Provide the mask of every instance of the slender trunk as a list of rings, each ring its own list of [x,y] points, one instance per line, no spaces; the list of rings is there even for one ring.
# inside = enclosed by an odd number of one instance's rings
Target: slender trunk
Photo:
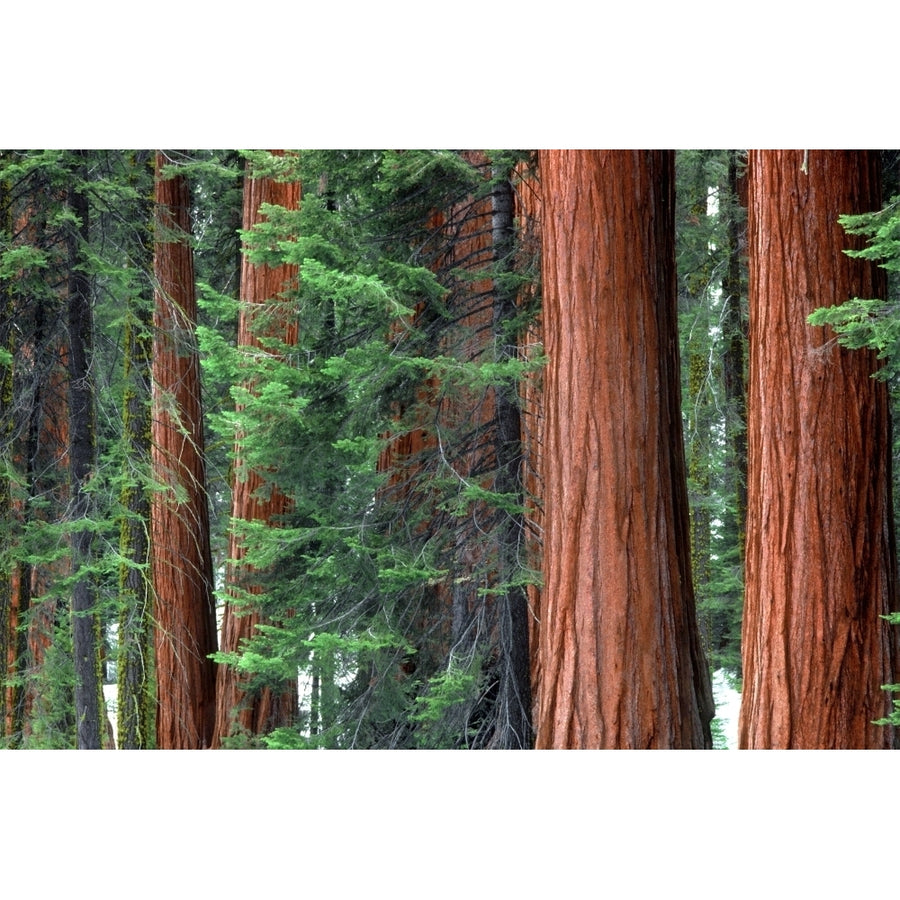
[[[31,654],[29,636],[29,619],[34,594],[33,585],[36,580],[36,569],[26,558],[18,563],[13,578],[14,589],[15,657],[14,673],[17,679],[12,692],[12,710],[13,720],[11,732],[16,746],[21,746],[26,736],[29,708],[33,697],[26,680],[29,670],[37,668],[40,658],[39,653]],[[50,435],[42,433],[43,407],[43,388],[38,377],[27,403],[27,424],[24,447],[24,475],[26,500],[21,511],[23,518],[34,508],[35,500],[41,492],[38,471],[38,456],[41,446],[51,442],[46,440]],[[35,315],[34,344],[41,346],[44,334],[43,305],[39,303]],[[68,429],[64,429],[66,443],[68,440]],[[55,392],[51,389],[48,394],[54,397]],[[59,444],[60,455],[64,457]]]
[[[498,582],[505,592],[498,597],[500,668],[498,722],[494,745],[503,749],[525,749],[532,745],[528,604],[525,587],[517,581],[518,561],[524,553],[524,513],[501,513],[502,519],[498,529],[499,560]],[[518,355],[519,335],[512,327],[518,312],[516,291],[508,279],[512,271],[515,242],[513,189],[507,173],[494,171],[496,182],[491,198],[492,209],[493,293],[493,338],[495,359],[501,363]],[[495,415],[496,427],[494,437],[496,462],[495,491],[510,497],[518,506],[524,506],[522,462],[522,436],[518,382],[512,377],[495,388]]]
[[[145,471],[151,460],[152,320],[154,298],[147,282],[147,288],[130,300],[125,335],[123,375],[126,384],[123,405],[123,424],[127,454],[120,499],[125,510],[120,526],[120,550],[123,560],[120,576],[120,608],[118,624],[117,691],[118,713],[118,742],[121,749],[147,749],[154,746],[155,708],[153,645],[153,594],[151,574],[150,521],[150,492]],[[143,220],[149,233],[152,221],[152,196],[142,204]],[[152,241],[146,241],[142,267],[149,274],[152,268]],[[133,166],[144,165],[136,157]]]
[[[544,509],[544,584],[540,632],[541,673],[536,718],[538,748],[710,748],[713,707],[708,669],[700,646],[690,570],[688,510],[681,422],[674,245],[674,155],[665,151],[541,151],[539,158],[543,200],[543,276],[545,349],[549,360],[544,376],[543,487]]]
[[[69,450],[71,493],[71,519],[75,523],[90,519],[92,503],[87,485],[95,470],[94,391],[91,371],[93,327],[89,279],[82,269],[84,258],[82,247],[89,237],[88,204],[84,193],[78,188],[69,191],[69,207],[79,223],[69,236],[68,320],[69,336],[68,365],[70,381],[70,439]],[[89,570],[92,557],[92,532],[89,526],[74,531],[71,539],[75,580],[72,594],[73,638],[77,743],[78,749],[100,749],[102,696],[100,673],[99,638],[100,632],[93,578]]]
[[[0,563],[0,737],[10,737],[13,733],[14,691],[7,688],[6,678],[15,673],[16,615],[14,604],[14,592],[13,563],[8,555],[11,548],[12,522],[13,509],[11,483],[12,445],[15,431],[13,411],[14,403],[13,361],[14,343],[14,304],[9,282],[4,279],[0,284],[0,352],[8,353],[8,359],[0,359],[0,538],[3,554]],[[8,185],[4,178],[0,183],[0,241],[7,246],[12,236],[12,211]]]
[[[526,566],[530,571],[539,572],[542,565],[543,518],[540,481],[541,463],[541,425],[543,418],[543,378],[541,368],[529,371],[520,384],[520,444],[522,452],[521,473],[526,512],[523,518],[524,558]],[[520,289],[518,303],[521,310],[532,310],[539,302],[539,275],[541,251],[540,228],[541,212],[540,183],[536,173],[524,164],[518,167],[514,209],[518,230],[518,243],[522,262],[533,270]],[[539,691],[541,661],[538,653],[542,594],[538,578],[528,584],[526,591],[530,655],[530,691],[533,705]],[[523,359],[531,363],[543,353],[543,329],[541,312],[534,310],[534,315],[529,318],[525,333],[520,337],[520,353]]]
[[[743,628],[743,696],[739,729],[741,748],[889,748],[897,745],[897,729],[871,724],[891,711],[891,700],[880,686],[896,679],[898,632],[881,617],[897,608],[895,555],[890,484],[891,447],[887,387],[872,376],[878,365],[873,351],[841,349],[829,331],[806,324],[811,311],[856,297],[885,297],[884,272],[868,261],[848,258],[843,251],[852,245],[837,222],[838,215],[867,212],[880,206],[879,154],[865,151],[758,151],[749,156],[750,356],[748,410],[748,489],[745,606]]]
[[[160,749],[197,749],[211,746],[215,719],[215,667],[209,656],[217,650],[217,643],[208,504],[206,491],[205,458],[199,360],[194,334],[197,311],[192,253],[188,240],[190,229],[190,193],[184,176],[164,177],[165,156],[158,152],[156,164],[155,304],[153,360],[153,469],[161,488],[154,491],[151,508],[154,587],[156,591],[157,745]]]

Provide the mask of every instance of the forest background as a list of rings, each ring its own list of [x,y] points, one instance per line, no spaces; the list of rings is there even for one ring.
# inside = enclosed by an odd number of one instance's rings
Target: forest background
[[[890,812],[887,763],[863,762],[852,753],[825,761],[799,753],[794,763],[782,755],[690,754],[567,760],[455,755],[426,760],[317,756],[313,760],[267,761],[264,772],[253,761],[184,755],[170,761],[105,754],[70,760],[54,755],[3,763],[3,777],[18,817],[16,833],[84,834],[84,838],[56,847],[52,881],[69,886],[76,859],[107,833],[118,809],[142,807],[145,824],[105,845],[117,872],[142,870],[144,852],[125,848],[135,832],[150,839],[165,828],[171,868],[186,886],[208,883],[194,862],[198,854],[214,860],[228,837],[224,829],[198,836],[190,812],[233,823],[245,852],[296,859],[297,846],[315,847],[317,860],[338,861],[333,836],[352,842],[359,874],[344,876],[344,888],[365,888],[397,868],[390,839],[348,840],[348,819],[365,834],[404,835],[403,865],[411,882],[430,880],[441,863],[434,846],[469,835],[480,845],[489,814],[496,853],[533,842],[535,822],[567,823],[545,837],[547,863],[516,873],[482,874],[482,883],[579,888],[596,870],[599,845],[612,884],[629,875],[651,846],[656,863],[646,885],[663,890],[702,834],[706,879],[715,885],[734,878],[736,831],[718,826],[722,800],[749,830],[763,821],[771,866],[818,854],[841,833],[843,866],[788,874],[785,884],[838,886],[854,873],[854,890],[877,890],[884,873],[879,866],[855,868]],[[362,11],[341,47],[361,69],[379,74],[362,82],[321,77],[334,69],[332,47],[303,52],[242,80],[204,55],[167,42],[171,8],[145,28],[145,48],[164,46],[183,63],[178,80],[195,85],[190,102],[140,82],[110,87],[109,70],[132,70],[134,42],[131,34],[84,35],[87,52],[78,59],[83,83],[94,86],[92,99],[47,110],[33,93],[13,96],[4,124],[3,146],[103,146],[361,145],[618,146],[893,146],[895,129],[877,85],[892,83],[878,55],[867,54],[864,73],[852,75],[833,63],[852,47],[869,47],[871,23],[861,17],[839,23],[766,4],[736,33],[705,3],[688,11],[664,10],[648,24],[644,11],[609,15],[607,33],[640,36],[596,53],[597,30],[573,4],[541,27],[542,75],[527,85],[511,77],[514,115],[497,114],[497,102],[481,103],[483,78],[470,67],[454,73],[453,102],[436,102],[433,85],[410,83],[409,69],[431,70],[437,49],[450,61],[472,32],[475,7],[462,6],[457,20],[441,22],[442,40],[400,37],[370,45],[374,12]],[[101,22],[105,8],[63,11],[43,29],[45,59],[69,59],[70,37],[86,21]],[[181,39],[202,35],[231,59],[243,58],[244,30],[229,23],[214,27],[182,11]],[[868,826],[847,834],[834,826],[832,799],[820,790],[824,779],[848,795]],[[483,33],[502,33],[518,47],[534,45],[533,27],[479,10]],[[231,875],[224,896],[286,883],[284,873]],[[285,115],[286,100],[297,81],[298,55],[308,90],[296,115]],[[737,61],[765,58],[768,64],[755,72],[752,91],[735,74]],[[335,25],[326,14],[308,14],[307,33],[330,33]],[[35,28],[24,12],[6,11],[13,32]],[[241,108],[254,110],[250,132],[232,123]],[[620,73],[633,72],[636,57],[646,62],[625,90]],[[324,864],[308,883],[329,883],[332,866]],[[25,860],[40,864],[44,853],[21,845]],[[747,892],[765,877],[762,872],[744,877]],[[591,828],[578,827],[585,807],[595,821]],[[440,108],[410,122],[407,109],[432,110]],[[377,14],[408,18],[403,6]],[[38,84],[53,85],[53,62]],[[199,104],[208,131],[195,130]],[[793,85],[815,86],[797,100]],[[281,820],[285,807],[299,812],[289,823]],[[490,805],[491,813],[474,814],[474,803]],[[676,109],[673,94],[694,100]],[[436,887],[429,893],[447,897],[451,888]],[[12,68],[25,71],[25,50]]]

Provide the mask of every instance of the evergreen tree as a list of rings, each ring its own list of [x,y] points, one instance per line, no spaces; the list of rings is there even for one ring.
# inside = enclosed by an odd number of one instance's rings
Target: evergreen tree
[[[498,209],[497,248],[493,249],[492,196],[508,177],[513,165],[498,157],[496,180],[484,156],[443,152],[303,154],[304,183],[312,186],[299,213],[269,209],[265,231],[247,248],[252,261],[272,266],[293,262],[301,265],[298,349],[272,370],[265,416],[257,403],[240,411],[243,450],[292,501],[282,529],[246,530],[247,561],[267,572],[257,604],[270,621],[242,653],[228,659],[262,686],[299,669],[309,679],[299,728],[274,734],[270,742],[344,746],[443,746],[528,744],[522,681],[521,625],[500,625],[501,610],[524,577],[510,537],[521,514],[518,438],[500,437],[496,386],[516,383],[523,363],[507,356],[519,326],[509,303],[518,279],[509,251],[509,222]],[[503,282],[504,306],[495,306],[494,282]],[[513,561],[516,572],[503,571],[502,554]],[[514,492],[496,490],[504,477]]]
[[[63,519],[68,507],[69,434],[67,292],[78,254],[84,249],[73,229],[81,225],[66,202],[73,180],[84,184],[84,177],[73,179],[73,158],[63,151],[10,151],[3,156],[3,178],[7,186],[5,218],[8,226],[3,247],[2,274],[12,335],[8,333],[12,379],[11,405],[7,407],[6,471],[11,476],[12,498],[10,526],[4,533],[4,558],[10,574],[10,646],[7,732],[11,746],[75,746],[74,677],[71,643],[70,572]]]
[[[0,277],[0,531],[8,535],[12,530],[12,444],[15,428],[13,413],[14,396],[13,361],[15,348],[14,339],[14,307],[11,286],[7,277]],[[0,737],[5,737],[13,732],[13,693],[7,686],[7,680],[15,671],[15,656],[16,638],[13,605],[13,563],[7,546],[0,549],[0,674]],[[8,181],[4,178],[0,183],[0,247],[8,248],[12,235],[12,208]]]
[[[147,749],[155,746],[155,700],[153,608],[154,602],[150,546],[152,346],[153,289],[150,276],[153,268],[153,156],[148,150],[132,154],[129,163],[131,174],[129,179],[137,194],[135,231],[142,239],[135,241],[133,262],[138,277],[128,294],[124,329],[122,426],[125,451],[120,499],[121,504],[119,593],[117,677],[118,746],[123,749]]]
[[[79,749],[101,749],[101,709],[103,705],[100,676],[100,622],[96,608],[96,593],[91,570],[92,556],[91,499],[87,483],[95,476],[96,450],[93,367],[93,324],[91,287],[84,263],[84,246],[89,240],[89,207],[83,184],[86,174],[83,153],[76,155],[67,201],[73,220],[68,236],[69,273],[68,278],[68,351],[70,428],[69,458],[71,475],[71,518],[77,525],[72,537],[74,579],[72,588],[73,642],[75,677],[75,713],[77,725],[77,745]]]
[[[680,332],[682,340],[685,437],[691,517],[691,552],[697,603],[706,652],[714,669],[723,668],[737,675],[740,671],[740,625],[743,596],[742,565],[746,457],[744,395],[745,295],[740,232],[744,218],[737,196],[738,159],[735,151],[680,151],[676,157],[677,187],[677,253],[679,281]]]
[[[297,339],[296,312],[291,309],[297,265],[255,265],[245,256],[242,263],[240,316],[237,340],[242,359],[240,366],[250,376],[240,388],[235,419],[239,419],[247,403],[261,403],[261,416],[272,415],[272,384],[264,381],[268,371],[263,361],[268,354],[290,352]],[[257,522],[273,528],[279,525],[290,504],[279,488],[268,483],[265,471],[249,467],[241,449],[244,437],[239,431],[235,450],[231,532],[227,581],[229,594],[223,613],[221,649],[224,654],[241,651],[243,643],[252,637],[261,619],[249,601],[263,590],[250,566],[243,565],[245,550],[241,534],[246,522]],[[279,691],[265,686],[252,696],[242,686],[245,680],[234,666],[221,665],[217,673],[217,719],[214,746],[226,741],[235,732],[257,736],[291,724],[296,704],[296,677],[288,679]],[[300,183],[289,175],[256,177],[250,170],[245,174],[243,226],[246,233],[265,220],[265,205],[273,205],[294,212],[300,205]]]

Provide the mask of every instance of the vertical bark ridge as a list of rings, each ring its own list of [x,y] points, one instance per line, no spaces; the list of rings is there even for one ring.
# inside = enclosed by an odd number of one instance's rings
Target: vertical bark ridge
[[[210,747],[215,720],[215,669],[209,655],[217,650],[217,643],[206,478],[199,361],[194,332],[197,313],[192,251],[185,237],[190,233],[190,193],[184,176],[162,177],[165,156],[158,152],[155,196],[157,208],[154,269],[156,278],[153,359],[153,469],[160,488],[154,491],[151,508],[154,588],[156,592],[156,653],[158,686],[157,745],[160,749],[197,749]]]
[[[542,151],[544,339],[549,362],[544,375],[544,596],[540,632],[541,674],[538,717],[538,747],[704,747],[710,745],[711,691],[696,626],[690,568],[685,474],[681,430],[675,308],[672,154],[659,152]]]
[[[843,251],[852,245],[837,222],[838,215],[873,210],[881,204],[877,153],[857,151],[809,151],[807,173],[801,170],[803,151],[751,152],[749,173],[750,349],[745,623],[743,633],[744,691],[739,730],[741,747],[816,748],[892,747],[896,740],[893,730],[870,724],[889,712],[891,704],[881,685],[893,679],[897,655],[897,638],[880,616],[897,608],[890,484],[890,451],[888,399],[885,385],[871,377],[878,363],[871,351],[848,351],[837,345],[830,330],[808,326],[806,318],[815,309],[859,297],[885,296],[884,274],[868,261],[848,258]]]

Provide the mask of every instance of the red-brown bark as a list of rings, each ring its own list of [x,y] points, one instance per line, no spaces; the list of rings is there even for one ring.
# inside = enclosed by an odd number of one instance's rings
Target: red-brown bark
[[[837,345],[832,332],[806,324],[811,311],[855,297],[884,297],[884,274],[868,261],[848,258],[843,251],[852,245],[838,223],[838,215],[876,210],[880,202],[878,153],[855,151],[760,151],[749,154],[750,357],[748,411],[748,493],[743,661],[744,689],[739,730],[741,748],[887,748],[896,744],[895,730],[871,724],[889,712],[891,704],[881,685],[896,679],[897,631],[879,617],[897,608],[890,486],[889,412],[886,386],[871,377],[878,364],[872,351],[848,351]]]
[[[68,480],[70,431],[66,340],[53,326],[61,320],[65,288],[52,300],[47,297],[34,298],[8,282],[8,349],[14,356],[15,377],[22,395],[17,398],[11,376],[4,397],[9,417],[5,423],[9,461],[20,471],[26,497],[11,498],[8,539],[19,540],[23,528],[37,520],[60,515],[69,502]],[[41,678],[47,650],[52,642],[55,619],[65,614],[61,599],[45,600],[49,585],[70,575],[69,560],[65,557],[54,562],[37,564],[22,560],[14,565],[9,574],[9,617],[8,674],[16,680],[6,689],[6,731],[15,746],[27,746],[33,717],[59,717],[50,727],[66,732],[65,719],[72,711],[46,707]],[[35,212],[35,204],[29,199],[20,210],[7,209],[7,227],[12,241],[18,246],[44,246],[48,241],[46,217]],[[14,407],[19,404],[25,421],[21,441],[14,440]],[[65,202],[65,193],[56,192],[53,201]],[[64,248],[57,260],[60,264],[67,259]],[[24,296],[16,302],[15,291]],[[33,502],[40,496],[44,503]]]
[[[709,748],[712,691],[697,629],[690,569],[686,486],[681,428],[674,247],[674,154],[664,151],[541,151],[543,308],[545,350],[543,447],[544,581],[539,630],[540,677],[536,716],[538,748]]]
[[[156,186],[157,222],[154,269],[156,278],[153,362],[153,469],[163,489],[154,491],[151,511],[154,585],[156,593],[156,657],[158,690],[157,745],[160,749],[200,749],[211,745],[215,718],[215,668],[209,655],[217,650],[217,642],[205,470],[205,459],[199,361],[194,335],[197,311],[192,252],[185,236],[190,232],[190,194],[184,176],[160,177],[166,157],[158,153]]]
[[[293,264],[273,267],[251,263],[245,255],[241,264],[241,305],[239,319],[238,346],[252,352],[248,367],[252,372],[252,354],[269,352],[262,349],[259,326],[253,322],[261,311],[272,317],[265,324],[265,336],[277,339],[287,345],[297,344],[297,322],[279,306],[281,296],[296,280],[299,268]],[[292,723],[297,704],[296,684],[288,685],[279,693],[266,688],[251,694],[247,692],[244,679],[232,666],[220,665],[217,674],[217,706],[215,746],[232,733],[261,734]],[[257,521],[272,524],[290,508],[288,498],[275,486],[268,484],[264,473],[247,468],[241,457],[241,438],[239,434],[235,451],[232,514],[233,523],[229,540],[228,584],[245,594],[258,595],[262,590],[253,580],[253,569],[242,562],[246,554],[240,521]],[[299,208],[302,187],[295,181],[280,182],[268,177],[246,179],[244,187],[243,228],[246,232],[265,218],[259,211],[263,203],[294,210]],[[227,603],[223,614],[221,648],[223,652],[240,650],[244,642],[253,636],[261,619],[259,612],[251,608],[238,616],[232,603]],[[253,389],[252,380],[246,387]]]
[[[70,575],[68,560],[64,558],[51,563],[38,565],[25,561],[19,563],[14,573],[13,588],[16,641],[17,675],[21,680],[13,689],[14,735],[27,746],[32,719],[45,715],[54,715],[60,712],[45,708],[44,695],[39,675],[52,642],[59,601],[46,596],[53,581]],[[31,501],[38,496],[52,497],[51,511],[63,508],[68,501],[68,484],[61,478],[68,465],[69,426],[65,347],[44,348],[44,352],[55,361],[42,384],[36,384],[28,413],[28,424],[22,461],[28,499],[15,505],[23,523],[46,516],[48,512],[34,507]],[[40,347],[25,347],[21,355],[29,368],[42,353]],[[28,374],[38,378],[36,366]],[[21,627],[28,619],[28,628]]]

